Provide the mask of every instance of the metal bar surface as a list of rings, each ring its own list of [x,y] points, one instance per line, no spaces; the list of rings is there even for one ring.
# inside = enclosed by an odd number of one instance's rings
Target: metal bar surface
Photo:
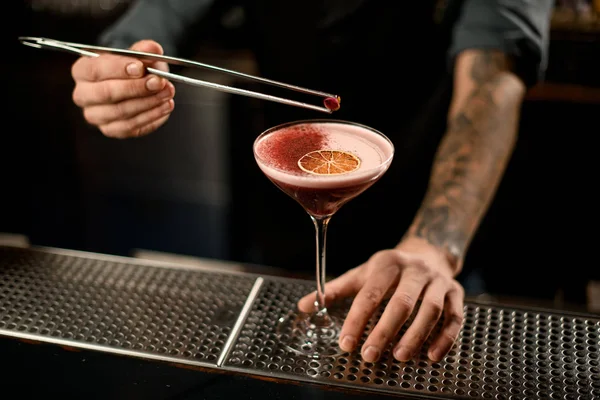
[[[229,273],[206,269],[178,268],[167,263],[150,263],[135,259],[47,249],[28,249],[0,247],[0,334],[62,345],[205,367],[215,367],[233,328],[257,278],[249,274]]]
[[[404,363],[394,360],[388,347],[380,361],[374,364],[362,361],[359,353],[313,359],[307,359],[289,352],[282,347],[275,332],[276,322],[305,294],[314,290],[314,282],[292,279],[182,266],[165,263],[55,249],[35,249],[0,247],[0,335],[131,356],[187,364],[250,375],[407,397],[434,399],[600,399],[600,319],[596,316],[480,303],[467,301],[464,308],[465,323],[454,348],[440,363],[433,363],[426,358],[427,345],[414,360]],[[342,317],[347,312],[348,302],[330,310]],[[362,340],[379,316],[375,315]]]
[[[409,397],[433,399],[595,399],[600,397],[600,319],[592,315],[556,313],[550,310],[534,310],[471,302],[466,302],[464,309],[465,322],[455,346],[441,362],[435,364],[426,357],[429,340],[418,356],[409,362],[399,362],[392,358],[390,345],[377,363],[364,362],[358,352],[319,359],[302,358],[279,346],[275,328],[278,318],[294,306],[296,301],[305,294],[314,290],[314,283],[274,277],[265,281],[236,343],[222,367],[235,371],[287,380],[309,382]],[[380,314],[372,319],[358,347],[359,349]],[[347,305],[329,310],[343,317],[347,311]],[[399,334],[399,338],[410,324],[410,320]]]

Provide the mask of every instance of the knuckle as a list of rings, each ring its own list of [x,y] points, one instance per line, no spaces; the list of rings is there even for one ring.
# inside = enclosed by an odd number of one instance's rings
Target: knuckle
[[[445,331],[441,333],[441,339],[449,344],[448,345],[448,346],[452,346],[450,345],[455,342],[458,336],[459,335],[456,335],[447,331]]]
[[[126,132],[127,136],[138,136],[140,131],[140,128],[138,124],[133,120],[127,120],[126,122],[125,120],[123,127],[123,131]]]
[[[143,135],[144,133],[143,129],[140,127],[136,128],[134,128],[130,131],[128,136],[135,137],[139,137]]]
[[[99,129],[104,136],[109,137],[111,138],[116,136],[115,132],[107,126],[100,126]]]
[[[338,300],[340,296],[338,291],[333,290],[329,290],[329,291],[326,296],[326,298],[327,302],[334,303]],[[314,297],[311,298],[314,299]]]
[[[70,73],[72,78],[75,82],[77,82],[79,74],[78,75],[79,65],[78,66],[79,61],[76,61],[71,67]]]
[[[442,313],[444,308],[444,304],[443,300],[439,298],[434,298],[436,299],[428,299],[423,306],[426,306],[431,310],[432,314],[438,318],[440,317]]]
[[[370,257],[372,261],[373,260],[376,260],[387,257],[386,256],[386,251],[384,250],[380,250],[375,253]]]
[[[141,127],[137,130],[136,135],[138,137],[147,135],[157,129],[163,122],[163,120],[162,119],[150,123]]]
[[[149,125],[143,130],[142,135],[144,136],[153,132],[159,128],[164,122],[164,120],[161,120],[161,121]]]
[[[382,347],[389,343],[392,339],[392,336],[388,330],[384,328],[380,328],[373,331],[369,336],[366,346],[370,344],[374,344]]]
[[[100,67],[99,69],[99,64],[100,63],[87,60],[90,61],[86,63],[86,75],[90,81],[97,81],[101,78]]]
[[[141,79],[131,79],[126,81],[126,85],[125,90],[126,94],[131,97],[138,97],[144,95],[147,91],[145,86],[145,82]]]
[[[462,326],[462,325],[464,321],[464,315],[461,313],[453,312],[449,312],[445,317],[448,321],[449,324],[453,324],[455,325]]]
[[[410,264],[410,269],[411,269],[420,274],[431,274],[431,269],[428,264],[424,259],[414,257],[416,258],[411,259]]]
[[[126,98],[133,98],[138,96],[138,93],[136,91],[136,84],[135,86],[136,80],[134,79],[128,79],[130,80],[126,80],[119,83],[119,90],[121,97]]]
[[[397,296],[396,301],[399,306],[403,308],[412,308],[416,302],[416,299],[411,295],[405,292],[402,292],[397,294]]]
[[[413,354],[415,349],[421,347],[426,340],[430,332],[426,330],[430,327],[423,327],[424,329],[413,333],[410,337],[407,337],[406,342],[406,347],[413,348]]]
[[[121,120],[126,118],[127,116],[127,111],[125,106],[121,103],[115,103],[112,107],[112,113],[111,111],[112,117],[116,120]]]
[[[393,259],[393,255],[390,250],[381,250],[371,255],[370,260],[374,265],[378,265],[385,266],[391,264]]]
[[[152,111],[149,113],[150,119],[148,122],[156,120],[161,119],[165,112],[169,111],[169,104],[167,103],[163,103],[165,104],[153,105]]]
[[[368,306],[373,308],[379,305],[380,301],[384,294],[383,289],[382,289],[378,287],[374,287],[365,291],[363,296],[363,300],[366,304]]]
[[[455,280],[453,280],[452,286],[452,290],[456,291],[461,297],[464,297],[465,293],[465,291],[463,287],[460,283]]]
[[[85,65],[87,60],[83,57],[81,57],[78,59],[72,64],[71,69],[71,76],[72,76],[74,80],[76,80],[85,73],[86,69]]]
[[[415,347],[421,347],[427,340],[431,334],[435,324],[434,322],[428,322],[417,329],[413,329],[410,335],[407,339],[408,344]]]
[[[423,326],[415,336],[419,339],[419,343],[423,343],[429,336],[433,331],[438,323],[439,319],[430,319],[423,324]]]
[[[403,293],[398,293],[393,296],[388,305],[389,308],[391,306],[394,311],[399,314],[407,314],[411,312],[413,308],[415,303],[415,299],[408,293],[402,292]]]
[[[98,96],[101,102],[108,103],[113,103],[116,96],[115,95],[112,87],[109,82],[104,82],[100,83],[95,85],[95,86],[97,93]]]
[[[407,282],[407,284],[414,288],[423,288],[427,283],[431,281],[430,277],[426,274],[419,273],[415,274],[416,273],[410,273],[412,274],[407,274],[407,276],[402,278]]]
[[[157,112],[165,108],[160,108],[166,106],[166,103],[162,103],[165,101],[157,96],[149,96],[144,98],[140,102],[138,106],[138,108],[143,109],[152,109],[159,108]]]
[[[168,119],[168,116],[165,116],[165,117],[158,119],[147,124],[141,127],[140,128],[138,133],[137,136],[144,136],[149,134],[153,132],[159,128]],[[333,299],[334,298],[328,295],[328,300],[326,301],[332,301]]]
[[[95,124],[97,122],[95,117],[92,111],[91,112],[89,108],[84,108],[83,110],[83,114],[84,118],[87,122],[91,124]]]
[[[433,269],[428,263],[422,260],[417,260],[419,261],[416,261],[414,266],[414,270],[421,278],[429,281],[432,280],[438,276],[438,272]]]
[[[72,92],[71,98],[72,96],[72,101],[79,107],[83,106],[82,105],[82,101],[80,91],[80,87],[77,85],[76,85]]]

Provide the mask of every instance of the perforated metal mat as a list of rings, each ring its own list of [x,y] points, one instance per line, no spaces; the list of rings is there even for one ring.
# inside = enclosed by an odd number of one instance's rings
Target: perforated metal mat
[[[9,335],[151,358],[165,359],[204,366],[215,366],[256,278],[229,274],[197,273],[182,269],[136,265],[126,259],[109,258],[101,259],[14,248],[0,248],[0,334]]]
[[[123,258],[0,247],[0,334],[149,358],[153,358],[287,380],[302,381],[410,397],[437,399],[600,399],[600,319],[587,316],[493,306],[467,302],[464,309],[465,323],[456,345],[442,362],[433,363],[426,359],[426,346],[419,357],[407,363],[395,361],[388,350],[376,364],[363,362],[359,354],[348,354],[316,360],[306,359],[284,350],[278,343],[274,330],[277,319],[292,307],[301,296],[315,289],[312,282],[153,265]]]
[[[434,363],[426,358],[427,343],[418,358],[408,362],[395,361],[389,347],[377,363],[362,362],[360,354],[345,354],[320,360],[301,359],[278,346],[274,330],[277,319],[307,292],[314,289],[311,284],[301,284],[282,281],[270,281],[265,283],[225,364],[232,369],[291,379],[322,382],[331,385],[360,388],[382,392],[431,398],[476,399],[600,399],[600,321],[596,319],[566,316],[557,314],[493,307],[467,303],[464,309],[465,321],[456,345],[442,362]],[[369,328],[379,316],[374,316]]]

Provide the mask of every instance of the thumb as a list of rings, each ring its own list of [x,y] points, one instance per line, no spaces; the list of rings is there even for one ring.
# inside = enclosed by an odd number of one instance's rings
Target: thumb
[[[152,40],[142,40],[133,44],[130,48],[130,50],[161,55],[164,55],[164,50],[160,44]],[[167,63],[160,61],[148,61],[142,60],[145,64],[151,67],[167,72],[170,70]]]
[[[354,268],[325,284],[325,295],[326,307],[337,301],[355,295],[360,288],[359,275],[359,268]],[[297,305],[299,310],[303,312],[310,312],[314,310],[315,306],[316,293],[312,292],[299,300]]]

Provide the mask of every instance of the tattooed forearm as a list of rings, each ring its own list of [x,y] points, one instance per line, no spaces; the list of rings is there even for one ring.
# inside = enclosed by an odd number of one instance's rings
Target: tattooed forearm
[[[448,129],[439,147],[434,163],[428,190],[422,205],[408,234],[426,239],[432,244],[445,249],[456,263],[460,263],[469,243],[492,199],[511,154],[516,137],[520,106],[524,91],[522,82],[510,72],[507,58],[501,53],[490,51],[475,51],[462,55],[457,65],[453,105],[448,117]]]

